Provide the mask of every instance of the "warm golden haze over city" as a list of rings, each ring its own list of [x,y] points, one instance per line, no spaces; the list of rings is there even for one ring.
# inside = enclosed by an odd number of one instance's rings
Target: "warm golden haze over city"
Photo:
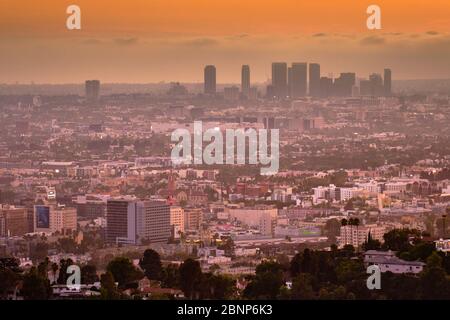
[[[75,1],[25,0],[21,1],[3,0],[0,4],[1,69],[0,82],[12,83],[17,82],[55,83],[80,82],[89,77],[100,78],[105,82],[149,82],[170,81],[201,82],[201,66],[206,63],[215,64],[219,69],[218,82],[237,82],[240,65],[251,61],[254,81],[266,81],[271,75],[267,66],[273,61],[316,61],[322,63],[324,72],[337,74],[342,69],[350,68],[361,74],[368,74],[372,67],[380,69],[395,64],[398,79],[445,78],[450,72],[448,57],[450,53],[450,5],[448,1],[394,0],[387,1],[335,0],[312,1],[292,0],[264,0],[260,1],[216,0],[159,0]],[[65,28],[66,7],[76,3],[81,9],[82,30],[70,31]],[[372,4],[380,5],[382,30],[366,30],[366,8]]]

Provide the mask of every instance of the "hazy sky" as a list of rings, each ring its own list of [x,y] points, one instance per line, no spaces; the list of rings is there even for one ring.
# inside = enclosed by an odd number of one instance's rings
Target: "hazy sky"
[[[0,82],[72,83],[94,78],[106,82],[202,81],[204,64],[217,65],[218,82],[239,82],[241,64],[250,64],[253,81],[266,81],[270,76],[270,63],[274,61],[299,62],[319,62],[322,66],[322,74],[355,71],[359,77],[365,77],[371,72],[381,72],[386,67],[393,68],[393,79],[432,78],[450,78],[450,0],[214,0],[0,0]],[[382,30],[370,31],[366,28],[366,8],[371,4],[380,5],[382,12]],[[66,9],[71,3],[81,6],[82,30],[66,30]]]

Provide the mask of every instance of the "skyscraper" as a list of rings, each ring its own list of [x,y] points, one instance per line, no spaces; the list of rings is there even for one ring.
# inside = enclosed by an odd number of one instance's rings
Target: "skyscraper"
[[[204,93],[207,94],[215,94],[216,92],[216,69],[214,65],[207,65],[204,70]]]
[[[273,92],[274,96],[278,97],[279,98],[285,98],[288,92],[287,79],[287,64],[285,63],[272,63],[272,80]]]
[[[292,67],[288,67],[288,73],[287,71],[288,76],[287,79],[288,87],[288,91],[287,95],[291,96],[292,88],[291,89],[292,85]]]
[[[387,96],[391,96],[392,92],[392,85],[391,80],[392,82],[391,75],[391,69],[384,69],[384,95]]]
[[[99,96],[100,88],[100,81],[98,80],[87,80],[85,83],[85,88],[86,100],[90,102],[94,102],[98,100]]]
[[[352,89],[356,82],[356,75],[357,74],[348,72],[349,73],[341,73],[339,78],[335,79],[334,84],[334,95],[337,96],[343,96],[348,97],[352,96]]]
[[[241,77],[241,91],[244,96],[248,96],[250,89],[250,69],[249,65],[244,65],[242,66]]]
[[[384,92],[383,79],[380,74],[374,74],[376,73],[369,75],[369,79],[371,86],[371,90],[372,96],[377,96],[375,97],[383,96]]]
[[[296,98],[305,96],[307,91],[307,63],[292,63],[291,72],[291,83],[289,84],[290,90],[290,94],[292,98]]]
[[[321,96],[320,95],[320,65],[316,63],[311,63],[313,64],[309,64],[309,95],[315,97]]]
[[[320,97],[326,98],[327,97],[332,96],[333,92],[333,79],[329,77],[321,77],[319,81],[319,87]]]
[[[107,201],[106,226],[106,241],[111,243],[122,244],[136,244],[138,236],[137,215],[137,201],[126,199],[111,199]]]

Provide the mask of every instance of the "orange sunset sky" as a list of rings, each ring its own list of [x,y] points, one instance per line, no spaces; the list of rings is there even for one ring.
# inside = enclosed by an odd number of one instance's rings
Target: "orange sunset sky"
[[[266,81],[270,76],[270,63],[274,61],[299,62],[319,62],[322,66],[322,73],[326,75],[349,71],[357,72],[358,76],[365,77],[372,72],[381,72],[384,67],[392,67],[394,79],[450,78],[450,0],[268,0],[40,0],[0,0],[0,83],[30,82],[43,83],[73,83],[95,78],[105,82],[148,82],[171,81],[193,82],[202,81],[204,64],[217,65],[218,82],[239,82],[241,64],[250,64],[252,73],[252,81]],[[366,28],[366,8],[372,4],[380,5],[382,12],[382,30],[370,31]],[[66,30],[66,7],[71,4],[80,5],[82,30]]]

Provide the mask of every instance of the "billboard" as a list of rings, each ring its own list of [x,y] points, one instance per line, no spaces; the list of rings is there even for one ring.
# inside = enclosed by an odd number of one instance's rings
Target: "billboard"
[[[440,251],[446,252],[450,252],[450,239],[442,239],[435,241],[436,247],[437,250]]]
[[[35,207],[36,221],[36,227],[39,228],[49,228],[50,226],[50,208],[47,206],[37,206]]]

